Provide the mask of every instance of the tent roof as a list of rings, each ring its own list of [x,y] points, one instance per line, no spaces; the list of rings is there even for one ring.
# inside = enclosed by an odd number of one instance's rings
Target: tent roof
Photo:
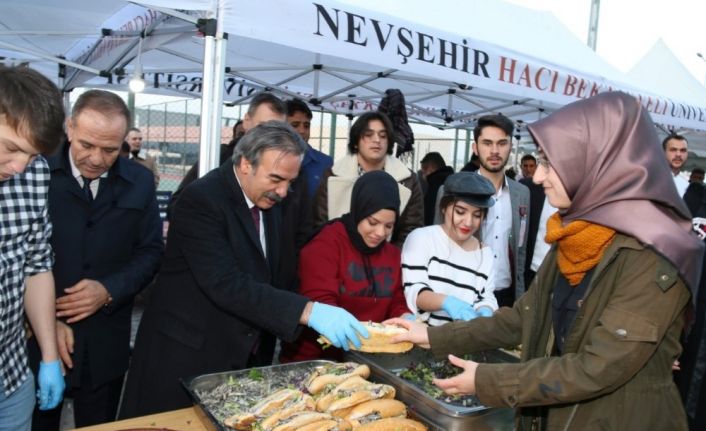
[[[658,39],[652,47],[632,68],[627,74],[630,79],[641,87],[653,89],[655,93],[669,95],[674,98],[693,104],[702,105],[706,102],[706,87],[695,78],[666,45],[663,40]]]
[[[706,102],[706,87],[698,82],[661,39],[658,39],[652,47],[632,68],[627,75],[635,83],[645,88],[649,88],[659,94],[668,94],[677,99],[699,106]],[[694,153],[699,159],[690,159],[688,164],[704,167],[706,155],[706,132],[702,130],[695,130],[688,127],[674,127],[673,131],[687,137],[689,142],[690,152]],[[661,135],[666,136],[667,130],[663,130]]]
[[[522,123],[532,122],[560,106],[599,90],[620,89],[658,100],[660,92],[644,92],[579,41],[549,13],[531,10],[499,1],[477,0],[429,7],[428,1],[411,0],[401,9],[398,2],[369,3],[371,11],[350,3],[325,0],[304,3],[290,0],[243,1],[239,0],[140,0],[154,9],[165,7],[193,10],[186,18],[192,20],[210,14],[215,4],[222,4],[220,23],[229,34],[225,63],[227,67],[224,100],[234,103],[243,103],[254,89],[268,88],[287,96],[299,95],[321,105],[324,110],[350,114],[375,107],[386,89],[399,88],[406,96],[411,119],[443,126],[470,127],[477,116],[490,112],[501,112]],[[105,85],[107,77],[95,78],[98,71],[112,78],[112,85],[124,85],[128,80],[118,77],[121,69],[132,74],[138,47],[138,32],[144,29],[148,36],[142,46],[142,61],[148,83],[162,90],[199,96],[204,46],[194,26],[172,17],[173,11],[162,14],[122,0],[80,1],[27,0],[5,6],[0,22],[0,55],[29,62],[50,76],[56,76],[56,66],[46,59],[62,55],[94,73],[69,74],[63,85],[67,89],[82,85]],[[701,123],[685,116],[672,117],[655,112],[659,122],[705,128]],[[124,33],[101,32],[103,27]],[[453,68],[451,53],[455,49],[456,64]],[[415,22],[423,16],[425,23]]]

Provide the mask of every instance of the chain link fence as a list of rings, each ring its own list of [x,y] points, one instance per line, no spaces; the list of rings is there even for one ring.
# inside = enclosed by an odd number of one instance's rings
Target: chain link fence
[[[197,99],[189,99],[162,101],[164,97],[143,94],[137,96],[134,112],[134,125],[141,130],[143,137],[143,153],[156,160],[160,173],[159,191],[174,192],[184,176],[198,160],[199,154],[200,107],[201,101]],[[441,153],[445,160],[457,170],[463,166],[470,156],[470,141],[465,142],[466,131],[460,131],[460,139],[456,141],[456,132],[452,130],[441,131],[431,127],[415,125],[415,153],[402,159],[414,171],[419,170],[419,161],[427,152],[434,151]],[[312,147],[332,156],[335,160],[346,154],[350,121],[346,116],[313,111],[314,115],[312,121],[310,143]],[[232,139],[232,128],[247,111],[247,105],[223,108],[221,143],[226,144]]]

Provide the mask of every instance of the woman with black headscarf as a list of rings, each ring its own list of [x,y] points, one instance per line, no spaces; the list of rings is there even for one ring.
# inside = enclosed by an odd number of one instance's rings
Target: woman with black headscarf
[[[528,127],[540,150],[540,164],[532,179],[543,186],[548,200],[559,211],[548,220],[546,240],[553,244],[529,290],[511,308],[503,307],[491,317],[428,329],[399,318],[394,322],[411,329],[410,334],[398,338],[429,346],[439,358],[509,345],[523,345],[520,364],[480,364],[450,356],[450,361],[465,371],[452,378],[435,382],[449,394],[474,393],[485,406],[518,407],[517,430],[686,430],[686,418],[672,375],[672,364],[680,353],[679,337],[698,285],[703,247],[692,232],[689,213],[674,185],[651,119],[636,99],[624,93],[611,92],[570,104]]]
[[[354,184],[351,197],[350,212],[326,224],[314,238],[304,246],[300,253],[299,265],[300,293],[316,301],[342,307],[362,321],[378,322],[408,313],[401,282],[401,251],[387,241],[393,230],[398,216],[400,201],[398,186],[394,178],[384,171],[372,171],[362,175]],[[282,362],[309,360],[324,357],[340,359],[340,352],[332,348],[325,351],[316,343],[316,335],[311,331],[305,331],[296,344],[283,346]]]

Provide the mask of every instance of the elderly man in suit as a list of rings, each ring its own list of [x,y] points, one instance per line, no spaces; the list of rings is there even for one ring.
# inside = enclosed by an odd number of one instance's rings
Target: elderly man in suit
[[[120,416],[129,417],[190,406],[192,402],[179,383],[179,378],[202,374],[271,364],[276,336],[285,341],[294,341],[305,324],[324,335],[338,347],[347,348],[349,341],[360,345],[358,334],[367,337],[367,331],[351,314],[340,308],[313,302],[281,286],[276,270],[280,259],[292,258],[280,255],[280,230],[281,218],[279,202],[287,196],[288,188],[299,172],[306,145],[293,128],[282,121],[268,121],[254,128],[244,135],[235,149],[232,160],[186,187],[173,213],[165,258],[139,329]]]
[[[124,374],[128,367],[131,314],[134,296],[151,281],[158,268],[162,253],[161,224],[158,212],[152,175],[148,171],[118,155],[129,124],[129,111],[120,97],[110,92],[92,89],[78,98],[66,123],[68,143],[48,159],[51,176],[49,191],[49,214],[54,227],[51,243],[55,253],[54,275],[56,282],[56,300],[59,352],[67,368],[66,380],[69,395],[74,399],[75,424],[80,427],[115,420]],[[58,430],[61,407],[47,412],[34,411],[33,429]],[[36,352],[36,343],[29,341],[30,350]]]

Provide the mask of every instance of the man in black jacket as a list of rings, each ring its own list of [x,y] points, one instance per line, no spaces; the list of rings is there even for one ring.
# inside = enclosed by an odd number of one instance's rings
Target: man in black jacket
[[[427,183],[427,190],[424,196],[424,203],[425,225],[431,225],[434,221],[434,215],[439,209],[435,208],[438,190],[444,183],[447,177],[454,173],[453,168],[446,165],[445,161],[439,152],[428,152],[421,161],[421,171]]]
[[[521,159],[521,168],[523,177],[518,181],[529,189],[530,195],[529,229],[527,238],[526,261],[524,269],[525,289],[529,288],[529,286],[535,275],[531,268],[531,263],[533,259],[536,240],[543,206],[544,206],[545,196],[544,188],[540,185],[533,182],[532,178],[537,167],[537,162],[535,157],[530,154],[526,154]]]
[[[179,382],[180,378],[210,373],[271,364],[275,336],[285,341],[294,341],[305,324],[324,335],[338,347],[347,348],[349,342],[360,344],[357,334],[367,337],[367,332],[354,316],[341,308],[310,302],[307,298],[284,289],[278,277],[279,260],[292,257],[281,255],[281,207],[275,204],[287,196],[289,185],[297,177],[306,145],[290,126],[280,121],[269,121],[245,133],[235,150],[233,160],[214,170],[185,189],[171,221],[165,258],[139,329],[124,396],[121,417],[131,417],[190,406],[191,401]]]
[[[161,224],[156,201],[153,176],[150,171],[118,155],[129,125],[129,111],[120,97],[110,92],[92,89],[79,97],[66,124],[68,142],[55,154],[48,159],[51,176],[49,191],[49,213],[53,226],[51,244],[55,254],[54,274],[56,290],[57,328],[60,354],[66,366],[67,397],[73,397],[75,422],[78,428],[115,420],[124,374],[128,367],[131,314],[134,296],[151,281],[158,268],[163,249]],[[59,429],[60,407],[45,412],[35,411],[33,429],[54,430]],[[33,367],[37,366],[39,355],[33,339],[28,342]]]

